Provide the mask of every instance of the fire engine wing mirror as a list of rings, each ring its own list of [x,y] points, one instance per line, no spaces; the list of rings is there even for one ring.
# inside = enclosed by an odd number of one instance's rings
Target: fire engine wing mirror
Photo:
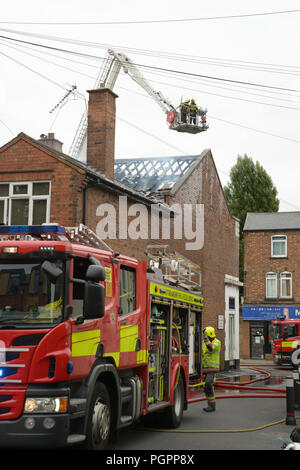
[[[49,277],[52,283],[56,283],[57,280],[59,276],[63,274],[63,271],[53,263],[52,263],[48,261],[44,261],[41,266],[41,269],[46,272],[46,273]]]
[[[86,280],[96,282],[105,281],[105,269],[100,265],[90,265],[87,270],[86,275]]]
[[[103,285],[90,281],[86,281],[84,289],[84,319],[90,319],[101,318],[104,316],[105,294],[105,288]]]

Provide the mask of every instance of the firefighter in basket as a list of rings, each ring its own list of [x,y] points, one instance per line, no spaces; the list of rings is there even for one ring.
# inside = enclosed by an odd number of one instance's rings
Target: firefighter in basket
[[[180,107],[181,117],[181,122],[183,123],[187,123],[188,115],[189,117],[190,107],[190,101],[191,100],[187,99],[185,101],[181,103]]]
[[[203,372],[205,376],[205,384],[204,389],[205,395],[207,399],[207,407],[202,409],[207,412],[211,412],[216,410],[216,406],[214,388],[214,384],[216,380],[216,373],[220,367],[220,357],[221,343],[216,337],[214,328],[208,325],[203,331],[202,358]]]
[[[197,105],[195,99],[192,99],[190,105],[190,124],[192,124],[196,125],[197,123],[198,106]]]

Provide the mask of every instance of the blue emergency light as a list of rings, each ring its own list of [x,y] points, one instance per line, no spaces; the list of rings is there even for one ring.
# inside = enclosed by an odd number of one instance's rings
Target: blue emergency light
[[[61,226],[57,225],[31,225],[33,226],[25,225],[14,225],[10,226],[6,225],[0,225],[0,234],[26,234],[31,235],[52,234],[56,234],[65,235],[66,233],[65,228]]]

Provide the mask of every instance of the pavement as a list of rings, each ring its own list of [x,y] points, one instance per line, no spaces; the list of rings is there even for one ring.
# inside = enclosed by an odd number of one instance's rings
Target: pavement
[[[260,377],[265,380],[249,383],[248,387],[260,387],[266,390],[245,390],[241,391],[233,389],[221,390],[216,387],[216,412],[210,413],[203,412],[205,401],[200,401],[189,404],[188,410],[184,412],[183,422],[179,428],[173,431],[160,428],[146,428],[140,425],[134,426],[121,432],[117,443],[109,449],[128,450],[222,450],[282,450],[283,442],[288,441],[292,431],[300,422],[300,409],[295,411],[295,424],[286,424],[287,409],[286,398],[276,396],[286,390],[286,377],[291,376],[293,370],[287,366],[275,367],[272,361],[264,360],[241,361],[240,369],[219,372],[217,376],[217,381],[222,381],[238,386],[243,382],[247,382]],[[269,378],[265,379],[266,374],[270,374]],[[255,368],[264,369],[260,372]]]

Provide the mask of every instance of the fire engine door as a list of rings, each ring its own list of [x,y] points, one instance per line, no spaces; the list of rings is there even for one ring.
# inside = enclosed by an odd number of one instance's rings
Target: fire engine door
[[[74,364],[74,370],[73,377],[86,375],[87,367],[91,366],[93,362],[100,342],[101,332],[99,320],[93,320],[88,322],[79,320],[83,317],[84,311],[84,284],[79,282],[72,282],[72,305],[73,309],[72,316],[72,360]],[[71,277],[84,281],[86,278],[86,272],[88,267],[91,263],[88,258],[84,258],[79,256],[70,262],[73,263],[73,270],[71,266]]]
[[[142,325],[142,314],[141,307],[138,303],[137,286],[138,285],[137,266],[131,265],[120,264],[119,276],[119,307],[117,323],[118,325],[119,345],[119,367],[122,368],[136,367],[139,363],[144,362],[143,358],[142,341],[141,337],[142,333],[141,329]]]

